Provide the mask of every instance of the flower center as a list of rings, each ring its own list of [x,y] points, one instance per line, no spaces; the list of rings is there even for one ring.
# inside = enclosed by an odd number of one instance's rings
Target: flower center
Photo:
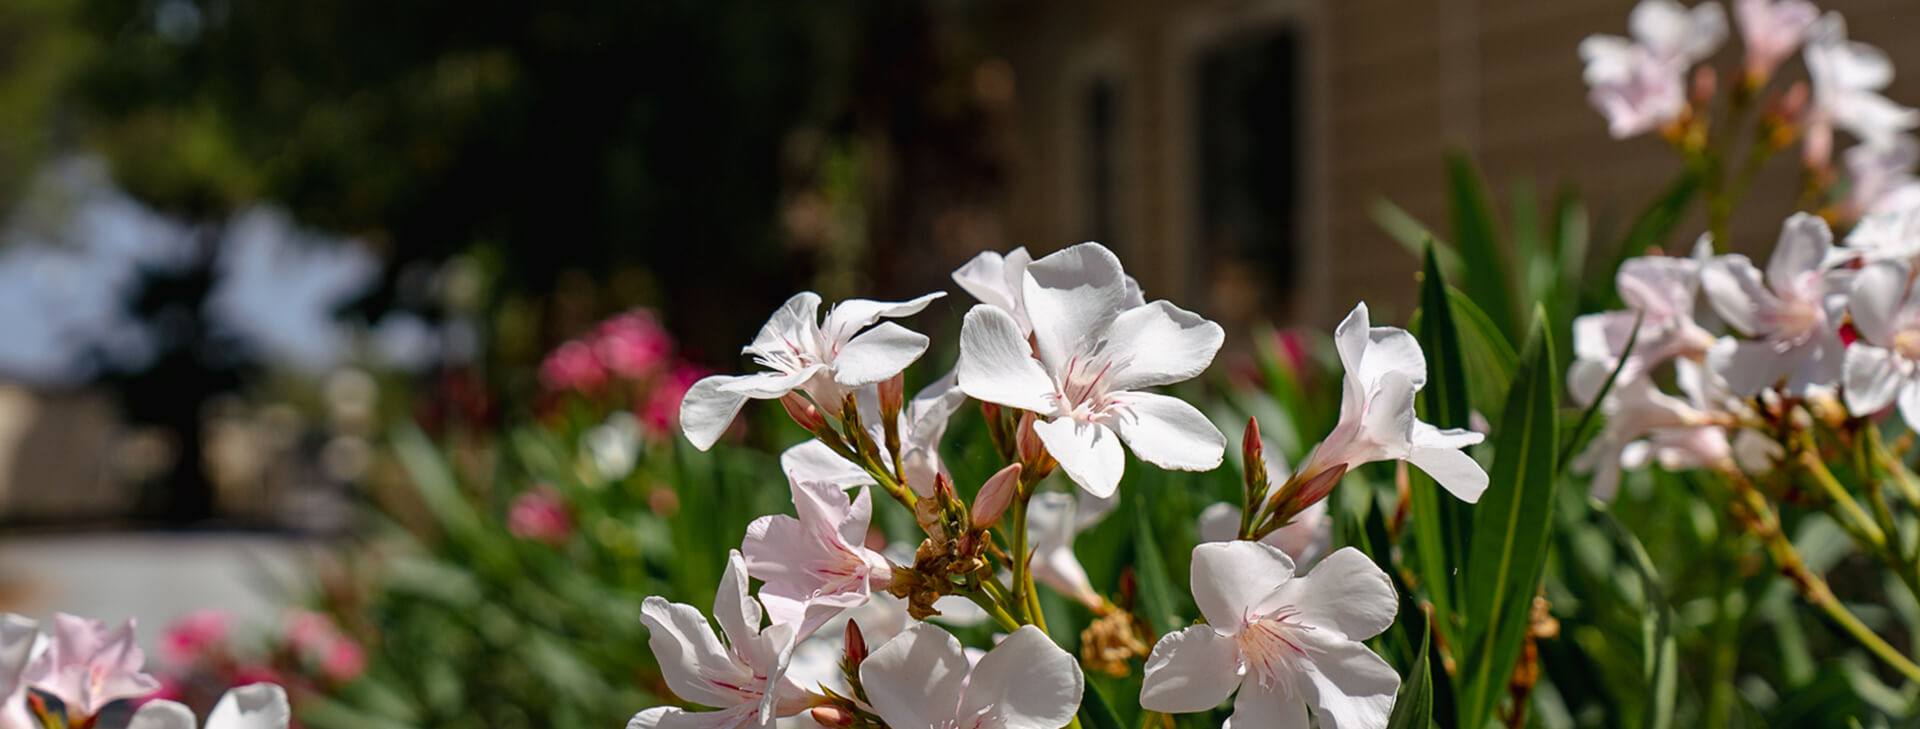
[[[1302,634],[1314,629],[1310,626],[1291,621],[1298,613],[1290,607],[1284,607],[1267,617],[1249,620],[1236,639],[1246,666],[1263,690],[1271,691],[1277,686],[1289,686],[1287,679],[1300,673],[1300,664],[1308,658],[1309,647],[1302,639]]]
[[[1920,330],[1910,329],[1903,329],[1896,334],[1893,341],[1893,350],[1900,356],[1909,360],[1920,361]]]
[[[1781,307],[1765,313],[1763,317],[1772,330],[1773,338],[1797,345],[1805,342],[1811,335],[1820,318],[1820,309],[1812,302],[1795,298],[1789,298],[1784,301]]]
[[[1084,355],[1077,355],[1069,361],[1057,398],[1064,416],[1077,420],[1091,422],[1103,415],[1108,403],[1107,395],[1112,376],[1123,364],[1109,359]]]

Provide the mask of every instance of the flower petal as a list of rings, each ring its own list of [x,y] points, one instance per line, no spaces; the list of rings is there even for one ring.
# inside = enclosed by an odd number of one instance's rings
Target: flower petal
[[[725,379],[720,386],[724,392],[742,395],[756,399],[777,399],[804,385],[822,369],[822,365],[810,365],[792,372],[768,371]],[[710,377],[706,379],[722,379],[717,377]]]
[[[1721,374],[1730,390],[1743,397],[1750,397],[1778,382],[1810,353],[1804,350],[1782,352],[1770,342],[1724,338],[1709,351],[1709,362],[1713,370]]]
[[[1101,332],[1125,306],[1126,277],[1117,256],[1098,243],[1082,243],[1040,258],[1027,267],[1023,295],[1039,356],[1049,371],[1062,372],[1070,358],[1080,351],[1082,343]]]
[[[1222,502],[1210,505],[1203,510],[1198,519],[1198,536],[1201,543],[1230,541],[1236,539],[1243,510],[1233,504]]]
[[[999,722],[996,726],[1006,729],[1058,729],[1068,724],[1079,709],[1084,690],[1084,677],[1077,661],[1053,642],[1037,627],[1029,625],[1017,629],[980,659],[967,683],[958,716],[971,717],[984,710],[997,715]]]
[[[1294,564],[1290,557],[1278,548],[1263,543],[1244,541],[1198,544],[1192,552],[1191,587],[1197,606],[1215,630],[1231,635],[1237,634],[1244,620],[1270,602],[1293,576]]]
[[[650,631],[648,646],[660,667],[662,677],[674,694],[682,700],[713,706],[723,706],[736,699],[728,693],[720,691],[708,680],[708,676],[728,676],[742,673],[725,647],[721,644],[707,620],[698,610],[686,604],[672,603],[658,596],[649,596],[642,603],[642,621]]]
[[[1788,218],[1783,225],[1775,248],[1767,264],[1766,281],[1774,291],[1785,291],[1804,275],[1818,272],[1826,258],[1832,244],[1832,233],[1824,219],[1801,211]]]
[[[938,626],[923,622],[901,633],[873,652],[860,666],[861,682],[876,713],[892,728],[943,727],[955,719],[970,669],[964,650],[958,640]]]
[[[161,699],[150,701],[142,706],[135,712],[125,729],[196,729],[196,718],[186,706],[173,701]],[[38,725],[29,723],[28,727]]]
[[[698,450],[707,451],[725,432],[749,397],[743,394],[725,391],[723,387],[739,377],[715,375],[699,380],[685,393],[681,402],[679,419],[684,435]]]
[[[214,708],[206,722],[207,729],[287,729],[291,720],[290,708],[284,688],[271,683],[255,683],[228,690]]]
[[[1031,348],[1010,315],[994,306],[978,305],[968,312],[963,323],[956,375],[959,388],[974,399],[1050,415],[1056,407],[1053,395],[1056,389],[1054,381],[1033,357]]]
[[[855,337],[834,355],[834,378],[839,385],[851,388],[882,381],[901,373],[924,353],[930,341],[926,336],[892,322],[885,322]]]
[[[1059,418],[1051,421],[1035,421],[1034,430],[1048,451],[1070,478],[1092,496],[1104,498],[1114,494],[1124,471],[1125,457],[1116,433],[1101,425],[1067,418]]]
[[[780,457],[781,469],[791,481],[825,481],[844,487],[874,484],[874,479],[868,472],[839,455],[824,443],[818,440],[809,440],[785,450]]]
[[[1148,392],[1127,392],[1113,394],[1113,401],[1120,406],[1120,413],[1106,422],[1141,460],[1163,468],[1190,471],[1208,471],[1220,466],[1224,454],[1225,436],[1196,408],[1181,399]]]
[[[719,711],[690,712],[677,707],[654,707],[636,714],[627,725],[627,729],[733,729],[750,725],[754,714],[751,705],[742,705]]]
[[[1396,373],[1408,380],[1414,390],[1423,389],[1427,376],[1427,366],[1420,346],[1414,336],[1405,330],[1393,327],[1372,327],[1368,333],[1369,341],[1366,352],[1359,365],[1361,382],[1371,385],[1379,382],[1389,373]]]
[[[1778,305],[1778,299],[1762,285],[1760,272],[1745,255],[1729,254],[1711,259],[1701,270],[1701,285],[1713,310],[1729,325],[1743,333],[1752,336],[1762,332],[1762,323],[1759,314],[1762,308]]]
[[[1382,375],[1369,397],[1361,423],[1359,440],[1368,447],[1355,455],[1360,460],[1351,460],[1347,462],[1350,467],[1373,460],[1399,459],[1408,457],[1415,421],[1413,384],[1399,371],[1388,371]]]
[[[1238,672],[1241,664],[1240,648],[1232,637],[1222,635],[1209,625],[1196,625],[1162,637],[1154,647],[1145,664],[1145,672],[1139,701],[1142,708],[1165,713],[1190,713],[1208,710],[1221,705],[1241,682]]]
[[[1028,528],[1033,540],[1033,555],[1030,567],[1034,579],[1092,608],[1097,608],[1104,600],[1093,587],[1073,548],[1078,531],[1078,500],[1075,495],[1057,492],[1047,492],[1034,495],[1028,509]]]
[[[1898,404],[1900,413],[1910,429],[1920,429],[1920,380],[1909,379],[1900,389],[1898,396]]]
[[[1862,342],[1857,342],[1846,349],[1844,357],[1843,394],[1848,412],[1857,417],[1868,417],[1884,409],[1894,401],[1900,388],[1904,383],[1895,365],[1895,357],[1891,351]]]
[[[1489,476],[1473,458],[1461,450],[1464,446],[1480,442],[1485,437],[1475,432],[1455,429],[1443,431],[1421,421],[1415,421],[1413,428],[1412,447],[1407,458],[1409,462],[1418,467],[1436,482],[1462,501],[1475,504],[1489,484]]]
[[[759,634],[763,615],[762,607],[748,594],[748,576],[745,557],[739,550],[730,550],[728,561],[717,590],[713,607],[714,619],[726,636],[729,644],[737,650]]]
[[[1174,383],[1192,379],[1208,367],[1224,341],[1224,330],[1217,324],[1165,301],[1158,301],[1120,312],[1105,331],[1106,348],[1101,356],[1116,364],[1110,386],[1112,390],[1131,390]]]
[[[1907,293],[1909,277],[1904,266],[1889,260],[1866,265],[1853,280],[1848,307],[1856,329],[1867,342],[1882,346],[1892,346],[1895,333],[1895,318]]]
[[[1363,640],[1379,634],[1391,626],[1397,613],[1398,601],[1389,577],[1366,555],[1351,547],[1345,547],[1325,557],[1309,572],[1282,585],[1274,601],[1290,605],[1298,611],[1298,619],[1305,624],[1336,632],[1351,639]]]
[[[1259,686],[1257,681],[1247,681],[1234,699],[1234,712],[1220,729],[1309,729],[1310,725],[1305,701],[1279,684],[1266,690]],[[1344,725],[1335,725],[1331,721],[1321,725],[1327,729],[1345,729]]]
[[[1309,681],[1295,683],[1313,707],[1320,726],[1335,729],[1385,726],[1400,682],[1399,676],[1389,664],[1361,643],[1314,631],[1304,631],[1296,634],[1309,645],[1314,660],[1302,662]]]
[[[851,299],[840,302],[830,310],[821,326],[822,334],[830,350],[839,348],[854,338],[863,329],[883,318],[895,318],[909,316],[919,313],[931,302],[946,295],[945,291],[937,291],[904,302],[883,302],[864,299]]]
[[[818,294],[811,291],[803,291],[792,296],[775,311],[757,334],[752,344],[743,349],[743,353],[756,354],[786,351],[794,351],[796,347],[811,347],[818,330],[818,310],[821,300]]]

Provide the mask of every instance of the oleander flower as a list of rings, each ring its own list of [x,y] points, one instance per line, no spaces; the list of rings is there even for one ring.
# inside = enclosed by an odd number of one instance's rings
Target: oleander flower
[[[1738,395],[1750,396],[1785,379],[1787,394],[1803,394],[1808,387],[1834,384],[1839,380],[1842,349],[1838,326],[1850,276],[1831,267],[1831,232],[1822,218],[1799,212],[1786,221],[1764,274],[1743,254],[1716,256],[1703,267],[1700,281],[1711,305],[1727,324],[1748,338],[1728,347],[1714,347],[1708,361]]]
[[[1092,586],[1088,575],[1074,552],[1073,544],[1079,533],[1091,523],[1081,518],[1077,495],[1058,492],[1045,492],[1033,495],[1027,508],[1028,531],[1031,536],[1033,554],[1029,568],[1034,579],[1093,609],[1099,609],[1106,601]]]
[[[224,694],[208,717],[204,729],[286,729],[291,723],[291,711],[284,689],[272,683],[255,683],[231,689]],[[126,729],[196,729],[195,717],[187,707],[174,701],[161,699],[142,705],[132,718]]]
[[[1782,62],[1796,52],[1819,17],[1819,9],[1807,0],[1734,0],[1734,14],[1739,26],[1745,53],[1745,68],[1749,78],[1756,82],[1764,82]]]
[[[904,405],[897,421],[900,441],[902,474],[896,474],[913,492],[923,497],[933,495],[935,476],[948,473],[937,452],[951,417],[966,400],[966,394],[956,387],[954,373],[950,373],[923,389]],[[823,442],[810,440],[790,448],[782,456],[782,465],[791,479],[832,481],[845,486],[872,484],[874,479],[860,467],[842,457]],[[858,390],[856,399],[869,436],[879,449],[882,464],[892,464],[891,452],[887,449],[878,400],[873,387]]]
[[[866,603],[871,592],[891,584],[891,565],[882,554],[865,546],[872,510],[871,489],[861,488],[857,496],[850,499],[843,486],[829,481],[791,480],[790,486],[797,517],[782,515],[763,516],[750,523],[742,549],[748,574],[764,582],[758,596],[775,624],[791,624],[800,640],[843,611]]]
[[[1279,548],[1255,542],[1235,541],[1195,546],[1191,578],[1193,595],[1207,622],[1162,637],[1147,660],[1140,698],[1142,708],[1169,713],[1210,711],[1236,692],[1231,728],[1308,727],[1308,707],[1323,729],[1377,729],[1385,726],[1400,682],[1394,669],[1360,642],[1390,628],[1397,611],[1397,598],[1387,575],[1362,553],[1348,546],[1330,554],[1305,575],[1295,577],[1293,562]]]
[[[110,628],[105,622],[59,613],[54,616],[52,637],[43,653],[32,662],[25,674],[28,684],[59,699],[73,718],[92,717],[108,704],[119,699],[139,698],[160,688],[159,680],[141,671],[146,657],[133,638],[134,620],[128,619],[119,629]]]
[[[1333,523],[1325,499],[1315,502],[1293,517],[1288,524],[1271,532],[1258,541],[1281,549],[1299,566],[1309,565],[1330,547]],[[1215,503],[1203,510],[1198,519],[1198,533],[1201,543],[1226,542],[1236,540],[1242,510],[1232,503]]]
[[[1841,154],[1849,175],[1847,195],[1843,203],[1844,210],[1855,218],[1920,209],[1920,179],[1915,176],[1916,167],[1920,165],[1920,143],[1911,135],[1901,134],[1886,146],[1854,145]],[[1854,233],[1850,233],[1848,240],[1850,246],[1859,229],[1857,225]],[[1920,241],[1908,240],[1907,247],[1920,245]]]
[[[1676,357],[1698,359],[1704,357],[1717,338],[1695,319],[1701,265],[1711,254],[1711,238],[1704,236],[1697,242],[1694,257],[1644,256],[1624,260],[1616,275],[1616,289],[1627,308],[1578,316],[1573,322],[1573,347],[1577,359],[1598,362],[1610,372],[1619,364],[1621,382],[1636,380],[1657,366]],[[1575,390],[1570,393],[1585,403],[1592,403],[1592,394]],[[1633,351],[1626,352],[1627,342],[1634,341]]]
[[[1121,440],[1143,461],[1169,469],[1204,471],[1220,465],[1226,439],[1195,407],[1175,398],[1143,390],[1186,380],[1205,370],[1225,337],[1219,325],[1163,301],[1127,308],[1128,284],[1117,257],[1101,245],[1086,242],[1034,261],[1024,272],[1023,298],[1033,328],[1031,344],[1012,315],[997,306],[981,304],[969,311],[963,325],[957,374],[959,388],[975,399],[1034,412],[1043,418],[1032,426],[1048,451],[1074,482],[1097,498],[1113,495],[1126,465]]]
[[[173,621],[161,635],[161,651],[163,660],[172,665],[183,667],[191,665],[208,651],[225,643],[230,635],[230,617],[226,610],[207,609],[192,612]]]
[[[953,280],[981,303],[998,307],[1010,314],[1019,325],[1022,333],[1030,335],[1034,331],[1024,303],[1023,284],[1026,268],[1034,261],[1025,247],[1018,247],[1003,256],[995,251],[983,251],[951,274]],[[1124,276],[1125,292],[1120,305],[1126,309],[1146,304],[1141,288],[1132,276]]]
[[[1416,339],[1404,330],[1392,327],[1370,327],[1368,308],[1362,301],[1335,330],[1335,345],[1345,370],[1339,422],[1331,433],[1316,447],[1294,478],[1310,480],[1340,465],[1350,470],[1364,463],[1399,459],[1418,467],[1463,502],[1476,502],[1489,483],[1487,473],[1461,449],[1483,441],[1483,434],[1463,429],[1440,429],[1414,417],[1414,394],[1425,385],[1427,373],[1424,355]]]
[[[17,614],[0,614],[0,729],[39,729],[27,708],[25,698],[29,683],[24,674],[34,656],[34,649],[39,637],[36,623]]]
[[[1893,66],[1882,50],[1868,44],[1848,40],[1845,21],[1838,12],[1829,12],[1816,23],[1809,36],[1803,52],[1812,86],[1811,102],[1805,135],[1805,149],[1808,165],[1823,168],[1831,156],[1833,130],[1837,127],[1847,131],[1870,147],[1882,148],[1892,145],[1900,134],[1920,126],[1920,111],[1894,103],[1881,94],[1894,78]]]
[[[648,644],[661,668],[662,678],[679,699],[718,709],[712,712],[691,712],[675,707],[655,707],[640,712],[629,722],[628,729],[732,729],[767,726],[776,718],[796,714],[807,709],[811,695],[785,676],[795,641],[794,625],[775,623],[762,630],[763,607],[749,595],[745,559],[738,550],[732,551],[715,598],[713,614],[727,640],[724,645],[697,608],[652,595],[643,600],[642,619],[650,631]]]
[[[1633,137],[1679,119],[1688,107],[1686,73],[1696,63],[1711,55],[1724,41],[1727,32],[1725,12],[1717,2],[1705,2],[1689,10],[1673,0],[1642,0],[1629,15],[1630,38],[1600,34],[1589,36],[1580,43],[1579,52],[1585,63],[1583,78],[1590,87],[1589,102],[1608,119],[1610,134],[1616,138]]]
[[[1858,339],[1846,348],[1843,360],[1843,393],[1848,411],[1857,416],[1870,416],[1894,404],[1910,428],[1920,429],[1920,300],[1912,295],[1912,274],[1904,264],[1881,262],[1867,265],[1853,281],[1850,308]]]
[[[792,296],[765,324],[752,344],[742,350],[769,371],[743,376],[710,376],[692,385],[682,400],[680,422],[690,442],[703,451],[713,446],[748,399],[777,399],[797,390],[805,393],[824,410],[836,414],[849,389],[877,383],[897,375],[923,354],[930,340],[891,321],[873,325],[881,319],[914,315],[945,292],[937,292],[904,302],[880,302],[861,299],[847,300],[831,308],[822,320],[818,315],[820,297],[811,291]]]
[[[1080,706],[1084,690],[1084,677],[1077,661],[1033,626],[1022,626],[972,664],[958,639],[936,625],[921,622],[876,649],[862,664],[858,673],[874,711],[891,729],[1059,729],[1071,722]]]
[[[1712,374],[1694,360],[1675,360],[1676,379],[1688,396],[1686,400],[1663,392],[1649,379],[1618,381],[1600,407],[1606,418],[1604,428],[1570,465],[1578,472],[1592,473],[1591,490],[1596,499],[1609,500],[1615,495],[1623,468],[1637,470],[1655,461],[1672,471],[1717,463],[1731,454],[1724,418],[1715,417],[1710,390],[1703,380]],[[1570,389],[1597,391],[1611,372],[1604,364],[1585,360],[1575,363],[1569,370]]]
[[[1840,261],[1856,259],[1869,263],[1877,261],[1896,261],[1912,266],[1920,263],[1920,206],[1870,214],[1859,220],[1848,234],[1845,248],[1833,254]]]

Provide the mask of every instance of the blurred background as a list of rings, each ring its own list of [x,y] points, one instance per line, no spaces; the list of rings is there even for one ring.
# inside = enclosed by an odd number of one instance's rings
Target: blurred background
[[[1408,217],[1439,227],[1448,217],[1445,159],[1456,152],[1480,165],[1500,210],[1537,218],[1553,199],[1584,199],[1597,240],[1609,240],[1680,165],[1657,135],[1615,143],[1586,101],[1576,46],[1586,34],[1625,32],[1628,0],[1292,0],[1116,1],[888,0],[437,3],[384,0],[5,0],[0,11],[0,608],[44,616],[54,608],[162,625],[209,605],[278,620],[280,606],[333,584],[311,565],[341,543],[427,512],[410,472],[381,446],[396,422],[449,444],[449,460],[484,462],[490,450],[459,446],[506,425],[579,416],[542,361],[608,317],[640,307],[674,353],[647,387],[742,369],[737,349],[792,291],[895,300],[950,286],[947,273],[980,251],[1026,246],[1038,255],[1086,239],[1113,247],[1148,291],[1223,322],[1231,361],[1262,323],[1328,330],[1357,299],[1373,303],[1376,320],[1403,322],[1414,302],[1417,261],[1392,233]],[[1885,48],[1899,69],[1920,69],[1920,15],[1909,0],[1827,0],[1850,17],[1853,37]],[[637,398],[633,441],[670,442],[672,407]],[[913,323],[940,342],[970,302],[956,290]],[[1762,181],[1756,196],[1790,200],[1796,179],[1787,169]],[[1736,221],[1736,238],[1767,244],[1778,219]],[[1904,73],[1887,96],[1920,101],[1920,73]]]

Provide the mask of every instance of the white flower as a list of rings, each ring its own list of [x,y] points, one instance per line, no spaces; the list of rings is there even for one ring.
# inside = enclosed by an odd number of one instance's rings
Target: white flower
[[[860,667],[860,677],[875,713],[892,729],[1058,729],[1071,722],[1081,704],[1085,680],[1078,663],[1034,626],[1021,626],[972,665],[961,644],[952,635],[932,624],[922,623],[903,632],[872,653]]]
[[[901,466],[905,473],[896,475],[913,491],[923,497],[933,495],[935,476],[948,472],[940,459],[938,449],[952,414],[966,401],[966,394],[957,388],[953,372],[921,390],[903,406],[898,422],[902,453]],[[811,440],[791,448],[782,455],[782,464],[791,479],[832,481],[843,486],[871,484],[875,481],[864,469],[839,455],[823,442]],[[879,448],[881,463],[892,463],[886,444],[877,395],[870,386],[858,392],[857,401],[869,436]]]
[[[1404,460],[1418,467],[1461,500],[1475,503],[1489,483],[1487,473],[1461,448],[1482,442],[1484,435],[1463,429],[1442,430],[1415,417],[1414,394],[1426,384],[1426,365],[1421,347],[1410,333],[1395,327],[1370,327],[1368,309],[1362,301],[1336,329],[1334,341],[1345,370],[1339,423],[1323,442],[1316,447],[1295,478],[1309,480],[1336,466],[1351,468],[1373,461]]]
[[[749,596],[745,559],[738,550],[731,552],[713,606],[714,619],[728,640],[723,644],[698,609],[651,595],[643,601],[642,619],[651,633],[648,644],[660,666],[664,681],[681,700],[720,709],[716,712],[696,713],[673,707],[654,707],[641,712],[631,720],[627,729],[733,729],[770,724],[774,718],[798,713],[808,708],[809,694],[785,676],[795,638],[794,625],[777,624],[761,629],[762,607]]]
[[[1616,493],[1622,469],[1639,469],[1656,460],[1671,471],[1716,464],[1731,453],[1726,431],[1709,409],[1712,398],[1704,379],[1711,374],[1695,361],[1676,360],[1677,379],[1691,398],[1687,401],[1660,391],[1650,379],[1618,381],[1601,406],[1606,426],[1571,464],[1576,471],[1592,473],[1591,489],[1595,497],[1608,501]],[[1570,389],[1596,391],[1611,372],[1606,366],[1592,361],[1575,362],[1569,373]]]
[[[1892,143],[1884,146],[1856,145],[1843,152],[1843,159],[1849,173],[1849,186],[1844,206],[1854,217],[1920,209],[1920,180],[1915,177],[1916,166],[1920,164],[1920,145],[1912,136],[1903,134],[1894,138]],[[1851,246],[1857,227],[1848,240]]]
[[[748,574],[764,582],[758,596],[776,624],[794,625],[798,637],[803,638],[842,611],[863,605],[874,589],[884,589],[891,581],[891,566],[883,555],[865,546],[872,510],[871,489],[862,488],[857,497],[849,498],[843,487],[830,481],[790,481],[797,517],[777,515],[759,517],[749,525],[742,549]]]
[[[1019,325],[1023,334],[1031,334],[1033,328],[1024,304],[1024,273],[1033,260],[1026,247],[1018,247],[1003,256],[995,251],[983,251],[954,272],[951,277],[957,284],[983,304],[995,306],[1009,313]],[[1130,276],[1125,276],[1126,293],[1122,300],[1122,307],[1129,308],[1141,306],[1146,303],[1138,283]]]
[[[1764,274],[1741,253],[1715,257],[1702,270],[1702,285],[1714,310],[1734,329],[1751,338],[1711,350],[1709,360],[1737,395],[1750,396],[1786,378],[1788,394],[1803,394],[1808,386],[1837,383],[1842,346],[1838,333],[1839,310],[1845,305],[1846,273],[1830,269],[1831,233],[1822,218],[1799,212],[1786,221]]]
[[[1832,255],[1838,260],[1857,258],[1866,261],[1897,261],[1911,264],[1920,261],[1920,206],[1870,214],[1861,219],[1848,234],[1845,249]]]
[[[1586,65],[1582,76],[1590,88],[1589,101],[1608,118],[1610,133],[1616,138],[1632,137],[1678,119],[1687,107],[1687,71],[1693,64],[1711,55],[1723,42],[1727,33],[1725,13],[1717,2],[1705,2],[1689,10],[1673,0],[1641,0],[1628,17],[1633,39],[1609,35],[1592,35],[1582,41],[1578,50]]]
[[[1304,576],[1294,577],[1294,563],[1278,548],[1256,542],[1236,541],[1198,545],[1193,549],[1192,591],[1206,622],[1162,637],[1147,660],[1140,700],[1143,709],[1171,713],[1210,711],[1238,689],[1233,716],[1227,725],[1235,729],[1307,727],[1307,707],[1311,706],[1320,726],[1330,729],[1375,729],[1385,727],[1400,680],[1394,669],[1360,642],[1382,632],[1393,623],[1398,602],[1387,575],[1361,552],[1349,547],[1330,554]]]
[[[1734,13],[1739,24],[1746,55],[1746,69],[1750,78],[1761,81],[1770,76],[1780,63],[1797,51],[1819,16],[1819,9],[1805,0],[1734,0]]]
[[[1899,134],[1920,125],[1920,111],[1896,104],[1879,93],[1891,83],[1894,71],[1891,63],[1880,49],[1863,43],[1848,40],[1844,19],[1836,12],[1828,12],[1814,27],[1803,53],[1812,83],[1812,104],[1806,133],[1808,162],[1822,166],[1830,156],[1832,131],[1836,126],[1849,132],[1869,146],[1884,147],[1891,145]]]
[[[1920,300],[1912,295],[1910,272],[1900,263],[1882,262],[1867,265],[1853,282],[1850,307],[1853,323],[1861,338],[1847,348],[1844,357],[1844,397],[1848,411],[1857,417],[1870,416],[1897,402],[1902,417],[1912,429],[1920,429]]]
[[[1298,565],[1305,566],[1311,563],[1330,547],[1332,532],[1332,519],[1325,499],[1315,502],[1293,517],[1290,523],[1270,533],[1258,541],[1281,549]],[[1236,541],[1242,510],[1233,504],[1223,502],[1211,505],[1202,511],[1198,521],[1199,536],[1202,543]]]
[[[272,683],[256,683],[231,689],[224,694],[207,719],[204,729],[287,729],[291,720],[291,711],[284,689]],[[186,706],[169,700],[156,700],[141,706],[127,725],[127,729],[195,729],[195,718]]]
[[[1716,338],[1694,319],[1701,264],[1711,250],[1710,240],[1703,235],[1696,246],[1696,257],[1648,256],[1625,260],[1616,275],[1616,288],[1627,309],[1583,315],[1573,321],[1573,344],[1576,358],[1602,363],[1610,373],[1620,363],[1619,381],[1635,380],[1661,363],[1676,357],[1702,358]],[[1592,393],[1582,393],[1576,388],[1572,394],[1584,403],[1592,403]],[[1620,361],[1628,341],[1635,341],[1633,350],[1621,365]],[[1638,338],[1634,339],[1637,322]]]
[[[884,592],[874,592],[866,604],[840,613],[798,644],[793,653],[787,675],[802,686],[823,686],[842,695],[852,695],[839,666],[845,654],[845,636],[847,623],[856,622],[868,646],[882,644],[918,622],[910,616],[905,602]],[[965,598],[948,595],[935,604],[944,605],[957,601],[972,606]]]
[[[1057,492],[1045,492],[1033,496],[1028,507],[1028,531],[1032,538],[1033,555],[1029,567],[1034,579],[1093,609],[1099,609],[1106,601],[1092,586],[1089,577],[1074,552],[1073,545],[1079,533],[1092,523],[1079,517],[1077,495]]]
[[[819,295],[805,291],[790,298],[765,324],[752,344],[742,350],[770,371],[746,376],[712,376],[695,383],[682,400],[680,421],[689,441],[702,450],[709,448],[726,429],[747,399],[777,399],[797,390],[807,393],[824,410],[836,413],[848,389],[883,381],[903,371],[924,352],[930,340],[891,321],[870,327],[880,319],[914,315],[945,292],[932,293],[903,303],[879,302],[861,299],[847,300],[829,310],[823,321],[818,318]]]
[[[39,638],[36,623],[17,614],[0,614],[0,729],[35,729],[37,724],[28,711],[25,699],[28,686],[24,673],[34,655],[34,648]]]
[[[1023,297],[1033,328],[1031,346],[1013,316],[996,306],[978,304],[965,316],[957,374],[959,387],[975,399],[1035,412],[1044,419],[1033,426],[1048,452],[1077,484],[1098,498],[1113,495],[1126,463],[1119,441],[1125,441],[1142,460],[1164,468],[1205,471],[1220,465],[1226,438],[1193,405],[1143,389],[1188,380],[1206,369],[1225,337],[1219,325],[1163,301],[1127,308],[1128,284],[1117,257],[1100,245],[1086,242],[1034,261],[1024,273]]]

